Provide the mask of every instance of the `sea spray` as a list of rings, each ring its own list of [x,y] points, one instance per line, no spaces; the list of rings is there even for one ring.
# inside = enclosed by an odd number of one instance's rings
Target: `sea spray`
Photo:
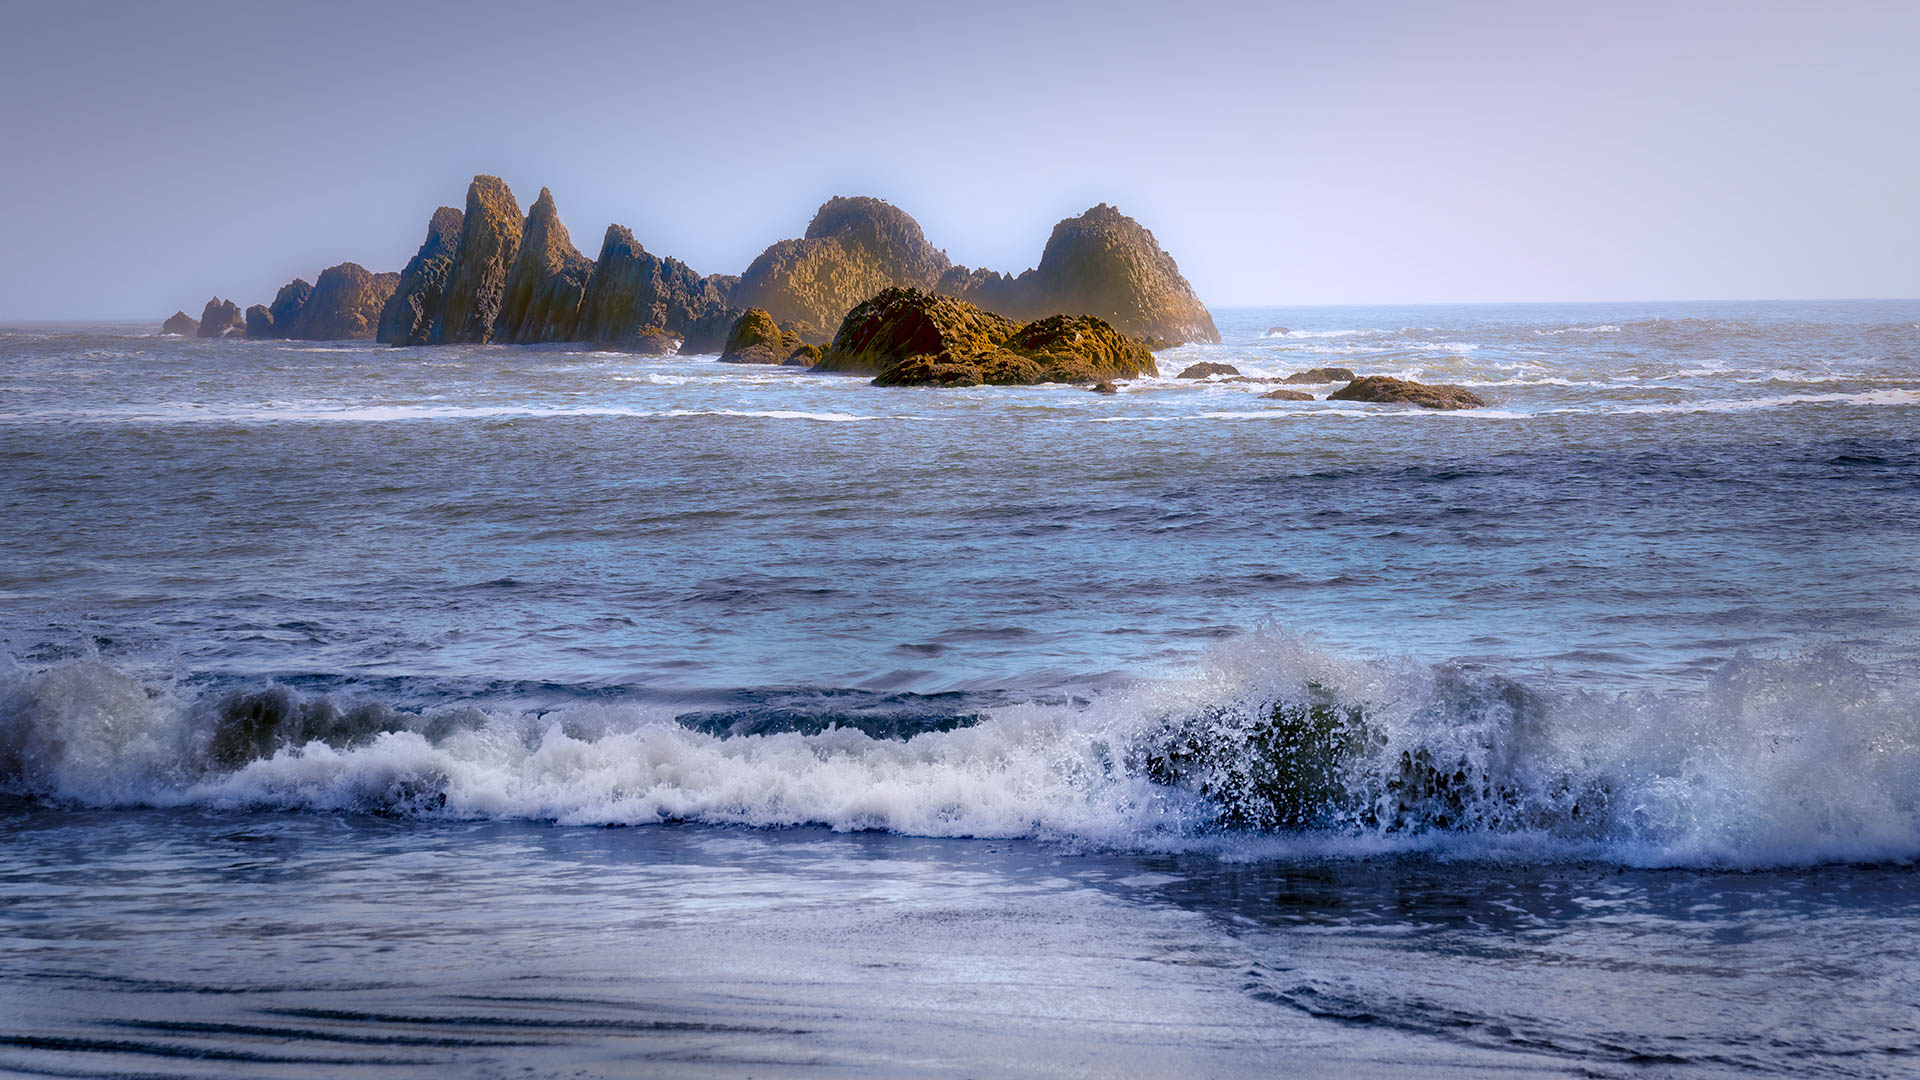
[[[761,826],[809,824],[935,836],[1040,837],[1121,849],[1166,850],[1208,846],[1252,852],[1428,850],[1660,864],[1751,865],[1920,857],[1920,716],[1912,686],[1876,678],[1835,651],[1794,659],[1734,658],[1694,693],[1576,694],[1452,665],[1338,658],[1272,630],[1218,646],[1187,675],[1110,690],[1087,699],[986,706],[975,723],[893,739],[814,720],[813,730],[727,735],[695,730],[663,706],[583,702],[544,712],[463,707],[402,711],[373,701],[344,704],[275,687],[187,698],[90,658],[6,673],[0,699],[0,783],[15,793],[97,806],[190,804],[629,825],[681,820]]]

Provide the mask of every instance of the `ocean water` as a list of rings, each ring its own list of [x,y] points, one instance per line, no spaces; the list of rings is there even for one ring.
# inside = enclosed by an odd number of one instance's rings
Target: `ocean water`
[[[0,1069],[38,1075],[1247,1075],[1892,1075],[1920,1068],[1920,302],[1223,309],[1222,342],[1161,353],[1163,374],[1104,397],[1079,388],[875,389],[859,378],[547,346],[394,349],[360,344],[181,340],[113,324],[0,327]],[[1171,377],[1205,359],[1262,379],[1323,365],[1469,386],[1492,404],[1466,413],[1259,397],[1271,384]]]

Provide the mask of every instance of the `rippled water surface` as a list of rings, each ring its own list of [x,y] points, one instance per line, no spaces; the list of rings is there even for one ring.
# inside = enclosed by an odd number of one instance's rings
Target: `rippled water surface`
[[[1920,999],[1911,899],[1920,817],[1920,302],[1221,310],[1223,342],[1160,353],[1163,374],[1104,397],[1079,388],[890,389],[793,370],[565,349],[180,340],[117,324],[0,328],[0,789],[0,918],[9,921],[0,1067],[59,1073],[321,1075],[350,1068],[690,1072],[1167,1073],[1233,1074],[1306,1060],[1326,1071],[1888,1075],[1912,1064]],[[1468,412],[1261,399],[1273,378],[1322,365],[1468,386],[1491,404]],[[1173,377],[1200,360],[1234,364],[1250,382]]]

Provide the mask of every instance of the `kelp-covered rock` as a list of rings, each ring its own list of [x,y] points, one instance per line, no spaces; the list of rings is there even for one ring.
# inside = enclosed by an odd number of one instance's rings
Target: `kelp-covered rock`
[[[519,249],[507,279],[501,308],[494,330],[494,341],[524,343],[568,340],[574,335],[581,305],[594,265],[575,248],[559,218],[550,190],[543,187],[523,226]]]
[[[887,288],[849,311],[818,366],[817,370],[878,375],[887,367],[915,356],[991,354],[1020,328],[1016,322],[961,300],[910,288]]]
[[[822,347],[808,343],[802,343],[782,362],[784,366],[802,367],[811,368],[819,362],[824,353]]]
[[[834,197],[821,206],[801,239],[780,241],[763,251],[730,291],[732,304],[765,309],[778,321],[836,327],[848,310],[891,285],[932,289],[952,265],[945,254],[927,242],[919,224],[905,212],[881,200],[867,197]]]
[[[873,373],[875,386],[1023,385],[1046,382],[1092,382],[1157,373],[1152,356],[1142,343],[1128,339],[1095,317],[1055,315],[1023,325],[957,299],[901,287],[883,292],[850,312],[815,370]]]
[[[197,336],[203,338],[216,338],[234,335],[244,336],[245,322],[241,309],[232,300],[223,300],[215,296],[205,306],[197,327]]]
[[[719,359],[724,362],[737,363],[783,364],[802,343],[796,334],[783,330],[765,309],[749,308],[737,319],[730,331],[723,351]]]
[[[279,337],[274,331],[272,315],[269,308],[264,305],[256,304],[247,308],[244,314],[247,338],[260,339]]]
[[[332,340],[369,339],[375,336],[383,309],[399,283],[399,275],[395,273],[373,274],[358,264],[349,262],[329,268],[321,273],[311,295],[290,324],[280,333],[283,337],[306,340]]]
[[[199,321],[188,315],[183,311],[177,311],[163,323],[162,333],[184,336],[196,336],[199,325]]]
[[[1356,379],[1329,395],[1327,400],[1404,404],[1411,404],[1430,409],[1451,410],[1466,409],[1484,406],[1487,401],[1461,387],[1448,385],[1431,385],[1384,376],[1369,376]]]
[[[1351,369],[1328,367],[1321,367],[1293,373],[1287,376],[1284,381],[1291,384],[1324,384],[1338,382],[1350,382],[1357,377]]]
[[[637,352],[655,353],[663,341],[671,340],[684,352],[710,352],[714,324],[727,317],[727,303],[708,280],[675,258],[662,259],[645,251],[626,226],[609,225],[583,299],[574,339]]]
[[[401,273],[399,283],[382,311],[376,337],[381,343],[404,346],[425,344],[429,339],[436,319],[444,308],[446,284],[452,272],[464,219],[463,211],[452,207],[439,207],[431,218],[425,240]]]
[[[312,294],[314,286],[303,279],[296,279],[280,288],[268,309],[276,336],[285,336],[285,328],[290,326]]]
[[[1200,362],[1188,366],[1179,373],[1176,377],[1180,379],[1205,379],[1215,375],[1237,376],[1241,373],[1237,368],[1229,364],[1213,362]]]
[[[455,261],[445,288],[445,300],[428,338],[430,344],[490,341],[502,306],[507,278],[517,255],[524,218],[508,186],[499,177],[477,175],[470,185]]]

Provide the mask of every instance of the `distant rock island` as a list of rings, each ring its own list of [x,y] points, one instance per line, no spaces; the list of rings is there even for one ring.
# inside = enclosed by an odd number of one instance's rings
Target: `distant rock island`
[[[775,242],[740,275],[699,274],[676,259],[651,254],[621,225],[608,226],[597,259],[590,260],[574,246],[547,188],[523,217],[508,185],[495,176],[475,176],[463,210],[443,206],[432,214],[421,249],[400,273],[375,274],[352,262],[329,268],[311,285],[299,279],[282,288],[272,303],[245,309],[215,297],[197,323],[179,312],[163,330],[209,337],[372,339],[391,344],[579,342],[640,353],[722,353],[729,359],[766,363],[809,362],[824,345],[828,365],[854,363],[835,345],[850,312],[896,289],[951,300],[1015,328],[981,338],[993,349],[952,352],[927,371],[927,382],[1012,381],[1016,374],[1104,372],[1099,379],[1153,366],[1148,349],[1220,338],[1210,313],[1149,230],[1105,203],[1055,225],[1037,267],[1013,276],[953,264],[906,212],[874,197],[834,197],[821,206],[801,238]]]

